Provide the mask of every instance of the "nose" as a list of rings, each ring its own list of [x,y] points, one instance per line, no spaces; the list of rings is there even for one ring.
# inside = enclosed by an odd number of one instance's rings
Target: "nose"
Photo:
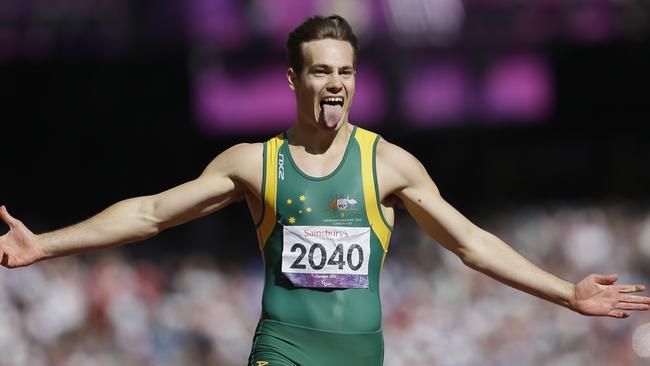
[[[341,77],[337,72],[332,72],[330,75],[328,82],[326,86],[327,90],[334,93],[339,91],[341,90],[343,86],[342,82]]]

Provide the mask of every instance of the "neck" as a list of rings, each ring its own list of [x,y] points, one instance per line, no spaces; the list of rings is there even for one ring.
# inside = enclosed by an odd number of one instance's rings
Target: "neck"
[[[298,120],[287,132],[288,139],[290,144],[304,147],[305,151],[311,154],[322,154],[326,152],[334,146],[341,145],[347,145],[348,140],[353,128],[347,121],[342,123],[341,127],[336,130],[327,130],[312,124],[302,123]]]

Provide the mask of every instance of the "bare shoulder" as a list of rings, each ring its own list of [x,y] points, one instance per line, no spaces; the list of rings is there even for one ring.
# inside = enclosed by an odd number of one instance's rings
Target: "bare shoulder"
[[[215,157],[204,170],[203,175],[209,175],[216,174],[223,175],[246,182],[252,183],[256,180],[257,176],[261,174],[263,161],[263,143],[239,143],[227,149]]]
[[[412,154],[403,148],[382,138],[378,143],[376,155],[376,168],[379,188],[382,200],[394,194],[401,198],[407,192],[418,187],[431,192],[438,192],[437,188],[423,164]]]
[[[376,154],[377,158],[377,174],[384,176],[389,175],[394,177],[390,179],[405,185],[414,179],[423,174],[428,176],[425,168],[417,158],[405,149],[382,138],[377,145],[377,150]]]

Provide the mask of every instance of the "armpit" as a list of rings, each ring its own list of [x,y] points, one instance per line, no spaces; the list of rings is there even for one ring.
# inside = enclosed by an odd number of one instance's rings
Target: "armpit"
[[[400,198],[394,194],[392,194],[388,196],[382,201],[382,205],[392,208],[404,208],[404,205]]]

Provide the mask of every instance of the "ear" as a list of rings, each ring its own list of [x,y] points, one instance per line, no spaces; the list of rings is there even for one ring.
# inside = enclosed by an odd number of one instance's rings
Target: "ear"
[[[293,91],[297,90],[296,89],[296,85],[298,80],[298,77],[293,68],[289,68],[287,71],[287,77],[289,84],[290,89]]]

